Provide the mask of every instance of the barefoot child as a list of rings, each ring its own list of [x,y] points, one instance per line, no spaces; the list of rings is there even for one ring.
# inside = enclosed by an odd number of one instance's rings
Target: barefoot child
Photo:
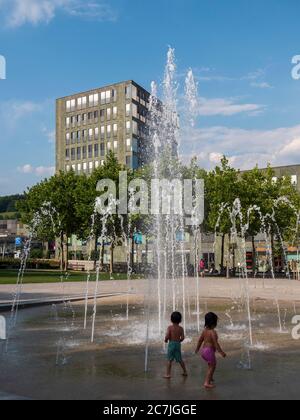
[[[215,352],[219,352],[224,359],[227,356],[221,348],[218,341],[218,336],[215,330],[217,326],[218,322],[218,318],[216,314],[212,313],[208,313],[205,317],[205,329],[200,337],[196,351],[196,355],[200,350],[202,346],[201,355],[204,360],[208,365],[208,369],[204,385],[205,389],[212,389],[215,387],[213,383],[215,379],[213,379],[217,364],[216,356]]]
[[[182,321],[182,315],[178,312],[174,312],[171,317],[172,325],[168,327],[167,333],[165,339],[165,343],[168,343],[168,357],[167,372],[165,376],[166,380],[171,378],[172,363],[173,365],[174,360],[179,363],[183,370],[183,376],[187,376],[186,366],[182,359],[181,348],[181,343],[184,341],[185,337],[184,329],[180,325]]]

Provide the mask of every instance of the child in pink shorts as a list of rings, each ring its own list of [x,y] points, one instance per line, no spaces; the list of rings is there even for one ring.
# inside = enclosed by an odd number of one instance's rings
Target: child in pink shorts
[[[205,317],[205,329],[202,334],[199,340],[197,345],[196,354],[201,350],[201,355],[203,359],[208,365],[208,369],[204,385],[205,389],[211,389],[215,388],[214,381],[213,379],[217,364],[216,356],[216,352],[219,352],[224,359],[227,356],[221,348],[218,341],[218,336],[215,330],[217,326],[218,322],[218,318],[216,314],[212,313],[208,313]]]

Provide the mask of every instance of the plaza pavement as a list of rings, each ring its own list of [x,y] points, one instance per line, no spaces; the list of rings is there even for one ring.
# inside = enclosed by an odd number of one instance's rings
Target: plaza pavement
[[[63,286],[61,283],[41,284],[27,284],[23,286],[21,297],[21,302],[26,304],[33,301],[37,303],[41,301],[52,303],[56,300],[79,300],[84,299],[86,292],[86,282],[66,283]],[[284,301],[291,301],[296,302],[300,301],[300,281],[296,281],[287,279],[280,280],[266,279],[249,279],[249,294],[252,299],[264,299],[269,300],[278,299]],[[230,299],[241,296],[245,283],[243,280],[237,279],[215,278],[206,278],[199,280],[201,299],[217,298]],[[145,297],[145,291],[149,290],[148,281],[152,282],[151,290],[154,297],[156,296],[156,279],[151,280],[113,281],[104,281],[100,282],[98,290],[99,297],[108,298],[115,296],[131,294],[139,297],[139,299]],[[15,286],[11,285],[0,285],[0,305],[8,305],[12,302],[12,297],[15,291]],[[186,285],[187,295],[196,296],[196,282],[194,278],[186,278]],[[89,290],[89,295],[92,299],[95,289],[95,283],[90,281]],[[176,286],[179,293],[182,291],[182,282],[179,278]]]

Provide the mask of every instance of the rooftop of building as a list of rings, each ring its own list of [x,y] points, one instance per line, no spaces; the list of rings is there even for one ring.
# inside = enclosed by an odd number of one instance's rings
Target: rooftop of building
[[[286,170],[294,168],[298,168],[300,171],[300,164],[294,164],[290,165],[274,166],[271,165],[270,168],[276,171],[277,170]],[[265,167],[261,168],[257,168],[261,171],[265,171],[269,168],[268,167]],[[241,170],[241,172],[248,172],[252,169],[248,169],[246,170]]]
[[[87,95],[92,92],[100,90],[102,90],[114,87],[114,86],[118,86],[126,84],[132,84],[141,89],[149,95],[151,94],[142,86],[133,80],[126,80],[124,81],[123,81],[102,86],[83,91],[75,92],[72,94],[57,98],[57,101],[66,99],[71,98],[78,95]]]

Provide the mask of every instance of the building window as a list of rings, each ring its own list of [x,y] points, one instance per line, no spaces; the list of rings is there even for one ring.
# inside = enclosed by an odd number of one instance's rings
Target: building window
[[[127,156],[126,159],[126,166],[130,168],[131,168],[132,164],[131,163],[132,161],[131,156]]]
[[[93,150],[92,145],[89,145],[88,148],[88,157],[90,160],[93,156]]]
[[[108,142],[107,145],[108,152],[109,151],[111,150],[111,142]]]
[[[127,138],[126,141],[126,147],[127,151],[131,151],[131,138]]]
[[[87,169],[87,164],[85,161],[83,164],[83,170],[86,171]]]
[[[89,95],[89,107],[91,107],[98,106],[99,102],[99,94],[91,94],[93,95]]]
[[[89,162],[89,170],[92,171],[93,169],[93,162]]]
[[[112,98],[113,102],[116,102],[117,100],[117,92],[114,88],[112,91]]]
[[[138,118],[138,109],[137,105],[133,104],[132,105],[132,115],[134,118]]]
[[[107,90],[105,94],[106,100],[106,104],[109,104],[111,101],[111,92],[109,89],[108,92]]]
[[[95,161],[95,168],[96,170],[99,166],[99,161]]]
[[[86,125],[87,121],[87,114],[82,114],[82,119],[83,125]]]
[[[105,92],[101,92],[101,104],[103,105],[107,102],[105,101],[106,97]]]
[[[105,140],[105,126],[101,126],[100,131],[102,141],[104,138]]]
[[[131,123],[132,122],[128,121],[126,123],[126,133],[129,134],[131,133]]]
[[[125,87],[125,93],[126,99],[131,99],[131,85],[129,85]]]
[[[74,171],[76,171],[76,166],[74,163],[72,166],[72,171],[76,172]]]
[[[74,99],[66,101],[66,111],[69,112],[74,111],[76,107],[76,101],[77,100]]]
[[[66,144],[69,145],[70,143],[70,133],[68,133],[70,132],[66,133]]]
[[[74,144],[76,143],[77,133],[76,132],[72,132],[71,135],[71,143]]]
[[[105,145],[106,144],[102,143],[100,145],[100,154],[102,157],[105,156]]]
[[[89,129],[88,132],[88,137],[89,141],[92,141],[93,137],[93,129]]]
[[[108,108],[107,111],[107,120],[110,121],[111,119],[111,108]]]
[[[126,115],[127,117],[130,116],[131,110],[131,104],[126,104]]]
[[[111,125],[108,125],[107,128],[107,138],[110,138],[111,136]]]
[[[80,143],[81,139],[81,131],[77,131],[77,143]]]
[[[115,150],[118,149],[118,141],[114,141],[114,148]]]
[[[86,108],[87,102],[87,98],[85,95],[84,97],[78,98],[77,101],[77,108],[80,110]]]
[[[77,160],[81,160],[81,149],[79,146],[77,149]]]
[[[81,166],[80,162],[77,166],[77,170],[80,174],[81,170]]]
[[[98,110],[94,112],[94,122],[97,123],[99,118],[99,111]]]
[[[74,161],[75,159],[75,148],[72,148],[71,151],[71,160]]]
[[[68,130],[70,127],[70,117],[67,117],[65,120],[65,125]]]
[[[99,146],[100,145],[96,144],[94,146],[94,156],[95,158],[99,157]]]
[[[94,136],[95,140],[98,140],[99,138],[99,128],[97,127],[95,128],[95,132]]]
[[[113,109],[113,117],[114,119],[117,118],[118,113],[118,109],[117,106],[114,106]]]
[[[87,155],[87,150],[86,146],[83,146],[82,151],[82,159],[86,159]]]
[[[139,134],[138,127],[138,123],[135,121],[133,121],[133,133],[134,135],[138,135]]]
[[[66,160],[69,160],[70,158],[70,150],[68,149],[66,149],[66,153],[65,154]]]
[[[104,122],[105,118],[105,110],[103,109],[101,110],[100,111],[100,121],[103,122]]]
[[[117,135],[118,131],[118,124],[114,124],[113,126],[113,130],[115,137]]]
[[[70,170],[70,165],[66,165],[66,171],[69,172]]]

